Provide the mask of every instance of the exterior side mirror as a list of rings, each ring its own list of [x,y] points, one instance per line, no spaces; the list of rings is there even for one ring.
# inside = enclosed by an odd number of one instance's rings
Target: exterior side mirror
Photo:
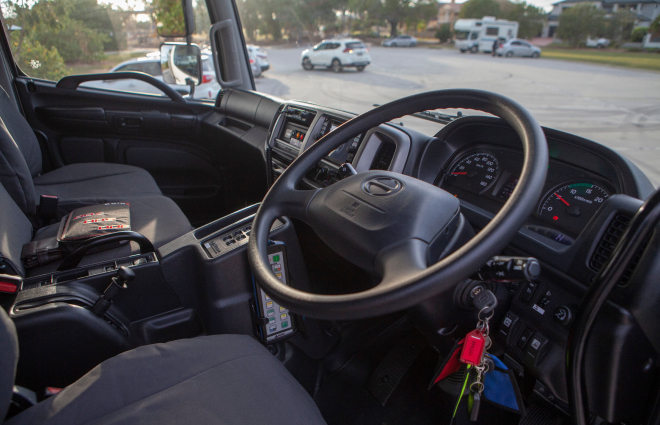
[[[184,86],[201,84],[202,78],[202,62],[200,49],[197,45],[181,43],[163,43],[160,48],[160,59],[163,81],[167,84],[172,84]]]

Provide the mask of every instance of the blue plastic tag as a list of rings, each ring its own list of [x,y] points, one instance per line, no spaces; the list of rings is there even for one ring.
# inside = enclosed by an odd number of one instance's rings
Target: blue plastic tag
[[[490,356],[495,365],[495,370],[486,372],[484,380],[484,397],[489,401],[516,412],[520,412],[519,401],[520,397],[517,396],[518,386],[513,380],[515,379],[511,374],[507,366],[495,356],[491,354]]]

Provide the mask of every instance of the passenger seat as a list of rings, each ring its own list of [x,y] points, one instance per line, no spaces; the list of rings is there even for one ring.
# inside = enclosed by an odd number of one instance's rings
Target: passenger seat
[[[42,156],[38,141],[32,129],[5,91],[0,88],[0,182],[23,212],[28,216],[34,215],[41,195],[59,196],[60,200],[60,211],[63,215],[80,206],[132,197],[162,195],[154,179],[147,171],[137,167],[122,164],[106,163],[88,163],[68,165],[42,175]]]
[[[140,233],[152,242],[155,249],[193,230],[189,221],[174,201],[162,195],[154,180],[146,170],[121,164],[89,163],[69,165],[42,175],[41,152],[34,132],[4,91],[0,88],[0,273],[17,274],[23,276],[34,276],[55,271],[62,260],[26,271],[20,259],[21,250],[24,244],[57,236],[58,223],[36,228],[32,227],[39,220],[33,220],[40,194],[59,196],[59,216],[65,215],[75,208],[111,202],[125,202],[131,204],[131,230]],[[139,252],[138,245],[132,242],[123,246],[89,255],[82,260],[83,265],[124,257]]]

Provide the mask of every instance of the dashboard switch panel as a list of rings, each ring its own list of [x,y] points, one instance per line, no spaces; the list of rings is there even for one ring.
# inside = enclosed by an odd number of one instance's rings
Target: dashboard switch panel
[[[533,296],[537,288],[538,284],[537,284],[533,282],[528,282],[523,288],[519,298],[526,302],[529,302]]]
[[[251,223],[249,223],[231,231],[229,231],[213,237],[203,242],[202,245],[209,258],[216,258],[243,245],[247,244],[251,231]],[[279,218],[272,224],[271,231],[272,231],[284,225],[284,224]]]
[[[510,344],[514,334],[516,325],[518,324],[519,320],[518,316],[511,312],[507,312],[501,324],[499,333],[502,338],[508,346]]]
[[[538,332],[536,332],[528,344],[525,354],[523,358],[523,362],[526,366],[533,367],[537,366],[544,351],[548,343],[548,339]]]
[[[519,349],[523,350],[527,344],[530,338],[532,337],[533,333],[529,328],[525,328],[522,333],[518,339],[516,343],[516,345]]]

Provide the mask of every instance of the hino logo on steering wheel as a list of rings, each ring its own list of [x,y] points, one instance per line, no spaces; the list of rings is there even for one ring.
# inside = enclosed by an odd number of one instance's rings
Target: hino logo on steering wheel
[[[400,191],[403,187],[403,183],[395,178],[387,177],[376,177],[364,183],[363,187],[363,191],[369,195],[374,196],[387,196],[392,195]]]

